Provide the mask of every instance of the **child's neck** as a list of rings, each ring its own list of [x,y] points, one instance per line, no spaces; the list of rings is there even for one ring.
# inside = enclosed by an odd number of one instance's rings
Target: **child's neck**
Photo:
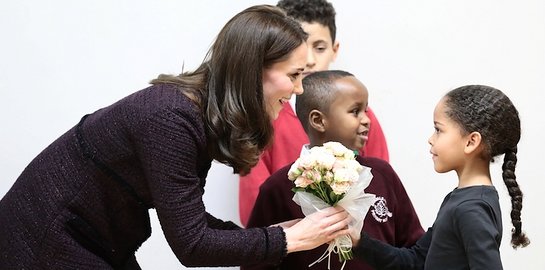
[[[461,170],[457,172],[459,181],[458,184],[458,188],[470,187],[471,186],[489,185],[489,186],[493,185],[491,179],[489,166],[489,162],[482,160],[470,162]]]
[[[484,175],[476,177],[474,177],[469,179],[465,179],[465,180],[460,179],[458,184],[458,188],[462,188],[474,186],[484,186],[482,185],[491,186],[493,185],[490,177],[488,177]]]

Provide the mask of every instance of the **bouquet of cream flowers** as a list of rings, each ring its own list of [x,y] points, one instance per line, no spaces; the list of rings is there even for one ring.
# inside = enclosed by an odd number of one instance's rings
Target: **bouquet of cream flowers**
[[[349,225],[351,230],[361,231],[364,219],[371,205],[375,199],[375,195],[363,192],[372,179],[371,169],[360,164],[355,158],[354,152],[337,142],[328,142],[320,146],[316,146],[307,151],[304,151],[291,167],[288,173],[289,180],[294,181],[295,186],[293,190],[295,194],[293,200],[300,205],[305,216],[330,206],[340,205],[352,216],[352,221]],[[352,249],[352,239],[346,235],[332,241],[323,256],[309,266],[321,261],[326,258],[330,259],[331,252],[338,253],[340,261],[344,263],[353,258]]]

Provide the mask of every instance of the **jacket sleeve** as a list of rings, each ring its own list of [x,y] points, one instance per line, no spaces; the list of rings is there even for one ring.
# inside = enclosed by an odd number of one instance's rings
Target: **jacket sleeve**
[[[230,230],[241,229],[238,225],[230,221],[224,221],[213,216],[208,213],[206,213],[207,222],[209,227],[211,228],[218,229]]]
[[[390,270],[415,270],[424,269],[425,259],[431,242],[432,228],[429,228],[428,232],[416,242],[416,244],[408,248],[398,248],[372,238],[365,233],[363,233],[359,243],[353,250],[355,257],[356,257],[365,261],[375,269]]]
[[[181,263],[187,266],[234,266],[249,262],[265,262],[278,263],[285,255],[285,236],[282,228],[276,227],[234,230],[221,228],[229,225],[211,217],[206,213],[203,201],[203,184],[201,177],[206,174],[199,170],[207,168],[200,163],[206,155],[206,140],[201,121],[197,114],[186,108],[161,108],[151,114],[140,128],[140,136],[134,139],[143,172],[147,180],[151,196],[164,234],[171,248]]]

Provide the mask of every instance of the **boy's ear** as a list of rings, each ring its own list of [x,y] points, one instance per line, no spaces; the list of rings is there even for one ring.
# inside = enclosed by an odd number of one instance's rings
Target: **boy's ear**
[[[338,40],[336,40],[333,45],[332,49],[334,53],[332,60],[332,62],[336,60],[338,53],[340,44]]]
[[[324,132],[325,130],[325,126],[324,117],[323,113],[318,110],[314,109],[309,114],[309,119],[308,117],[309,122],[309,126],[310,128],[319,132]]]
[[[464,149],[464,151],[466,154],[470,154],[476,151],[481,149],[482,142],[482,138],[480,133],[478,132],[472,132],[466,136],[467,140],[466,141],[466,145]]]

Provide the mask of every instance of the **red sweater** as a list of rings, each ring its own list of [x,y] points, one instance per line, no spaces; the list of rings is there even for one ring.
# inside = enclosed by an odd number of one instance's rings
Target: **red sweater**
[[[239,208],[241,223],[246,226],[248,219],[258,195],[259,187],[270,175],[286,165],[292,163],[299,157],[302,146],[309,143],[308,138],[298,118],[295,114],[290,104],[286,103],[280,112],[278,118],[272,123],[275,131],[273,144],[262,154],[261,158],[257,164],[248,175],[240,177],[239,186]],[[369,107],[367,114],[371,121],[371,126],[368,137],[368,141],[364,147],[359,151],[364,156],[374,157],[389,161],[389,158],[386,140],[381,127],[373,112]]]
[[[376,200],[365,217],[363,231],[374,238],[397,247],[411,247],[424,233],[417,215],[409,198],[399,178],[391,166],[386,162],[380,159],[357,156],[357,160],[362,164],[371,168],[373,178],[365,191],[377,195]],[[272,225],[280,222],[304,217],[300,207],[291,199],[295,193],[291,190],[294,186],[293,182],[288,180],[287,173],[291,167],[291,163],[276,172],[261,185],[258,197],[248,222],[248,227],[256,227]],[[259,265],[250,265],[240,268],[244,270],[269,269],[306,269],[326,251],[327,244],[313,250],[291,253],[284,258],[280,265],[263,264]],[[347,262],[345,270],[357,269],[362,270],[372,270],[363,260],[354,259]],[[331,263],[331,269],[340,269],[340,264],[336,254],[332,254]],[[313,270],[327,269],[327,259],[309,268]]]

